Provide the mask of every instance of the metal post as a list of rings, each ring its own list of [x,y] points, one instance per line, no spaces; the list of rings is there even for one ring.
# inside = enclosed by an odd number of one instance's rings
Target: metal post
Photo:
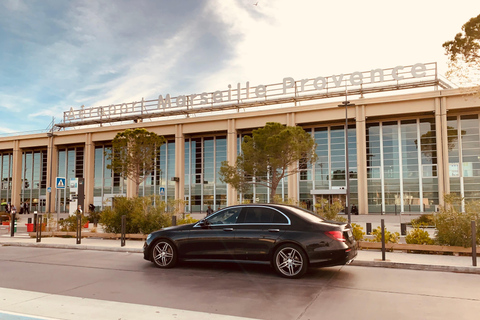
[[[15,219],[16,213],[12,213],[11,216],[11,237],[14,237],[15,225]]]
[[[57,232],[59,229],[59,224],[60,218],[59,220],[60,212],[60,198],[61,190],[57,188],[57,224],[56,222],[57,226]]]
[[[36,230],[35,228],[36,234],[36,242],[41,242],[41,238],[42,224],[42,215],[39,215],[35,214],[35,222]],[[38,218],[38,223],[37,221]]]
[[[345,95],[345,101],[341,104],[337,106],[341,107],[345,106],[345,160],[346,164],[345,169],[346,191],[345,212],[348,216],[348,225],[351,226],[351,222],[350,201],[350,189],[349,168],[349,164],[348,141],[348,106],[355,106],[355,104],[351,104],[348,100],[348,93],[346,90]]]
[[[395,215],[397,215],[397,204],[395,204]]]
[[[82,218],[80,213],[79,213],[75,216],[77,216],[77,225],[76,240],[76,244],[81,244],[81,230],[82,226],[81,221],[82,223]]]
[[[172,226],[176,226],[177,224],[177,218],[174,214],[172,217]]]
[[[406,223],[402,223],[400,224],[401,228],[401,234],[402,236],[406,236],[407,232],[406,233],[407,228],[407,224]]]
[[[123,247],[125,246],[126,238],[125,234],[126,228],[126,215],[122,215],[121,220],[121,247]]]
[[[385,234],[384,219],[381,219],[381,229],[382,247],[382,261],[385,261]]]
[[[471,223],[472,244],[472,264],[473,266],[477,266],[477,262],[476,245],[476,224],[475,220],[472,220]]]
[[[38,215],[36,214],[34,214],[33,227],[33,231],[36,232],[37,230],[37,219]],[[28,220],[28,223],[31,223],[31,218],[28,218],[29,222]]]

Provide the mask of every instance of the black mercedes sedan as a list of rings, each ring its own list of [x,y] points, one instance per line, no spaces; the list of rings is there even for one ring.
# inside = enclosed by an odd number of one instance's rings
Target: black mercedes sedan
[[[317,267],[349,264],[357,255],[356,243],[351,230],[346,224],[325,220],[314,213],[295,206],[272,204],[249,204],[229,206],[216,212],[196,223],[165,228],[149,234],[144,245],[144,259],[151,261],[159,268],[173,268],[179,260],[198,261],[230,261],[246,263],[261,263],[270,264],[280,276],[288,278],[298,278],[304,275],[309,266]]]

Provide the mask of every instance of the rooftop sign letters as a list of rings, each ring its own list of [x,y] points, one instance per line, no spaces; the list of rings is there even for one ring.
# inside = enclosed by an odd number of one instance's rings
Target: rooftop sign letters
[[[188,115],[198,113],[270,105],[274,105],[342,96],[347,92],[351,95],[438,85],[447,86],[437,79],[437,63],[418,63],[413,65],[351,73],[297,80],[291,77],[284,77],[280,83],[265,85],[261,84],[253,86],[248,81],[244,84],[238,83],[235,87],[229,84],[226,90],[218,90],[214,92],[203,92],[199,94],[181,95],[172,98],[169,94],[160,94],[156,100],[143,100],[136,102],[124,103],[105,106],[75,109],[64,112],[64,122],[56,125],[62,127],[107,122],[131,120],[146,118],[155,118],[170,116]]]

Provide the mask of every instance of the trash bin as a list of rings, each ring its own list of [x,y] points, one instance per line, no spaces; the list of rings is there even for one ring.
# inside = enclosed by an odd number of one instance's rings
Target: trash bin
[[[34,232],[34,224],[32,223],[28,223],[24,224],[27,226],[27,232]]]

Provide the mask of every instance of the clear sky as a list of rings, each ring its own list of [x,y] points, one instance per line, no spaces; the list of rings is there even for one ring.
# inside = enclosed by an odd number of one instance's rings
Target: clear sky
[[[82,106],[92,107],[157,98],[159,94],[185,95],[207,91],[226,90],[227,85],[250,81],[251,85],[278,83],[286,76],[301,79],[419,63],[438,62],[440,73],[445,74],[447,66],[442,43],[453,38],[465,22],[480,13],[480,0],[405,0],[401,1],[369,0],[257,0],[1,0],[0,5],[0,135],[5,134],[46,129],[54,116],[58,123],[66,110]]]

